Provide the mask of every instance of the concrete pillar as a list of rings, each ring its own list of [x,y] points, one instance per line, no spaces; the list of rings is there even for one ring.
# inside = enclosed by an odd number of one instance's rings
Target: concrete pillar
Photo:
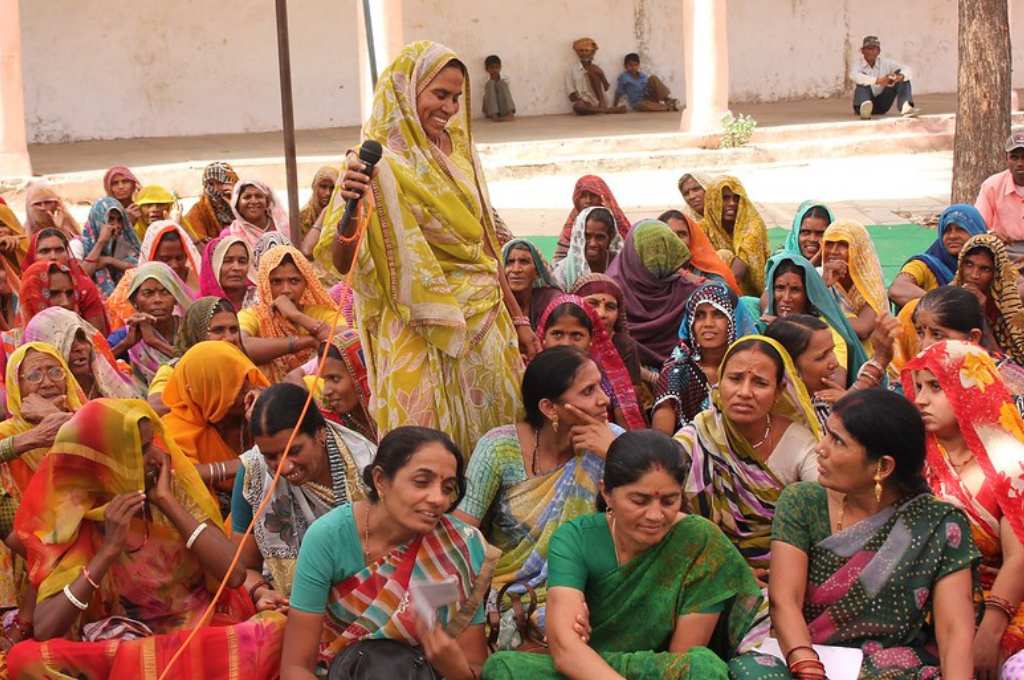
[[[0,44],[0,179],[31,175],[31,166],[27,148],[24,112],[24,99],[21,62],[21,42],[18,0],[0,0]]]
[[[727,0],[683,0],[683,32],[686,91],[686,105],[682,115],[681,131],[702,134],[717,132],[721,129],[721,119],[728,111],[729,74],[728,59]]]
[[[367,36],[363,0],[356,0],[358,29],[358,61],[359,65],[361,117],[364,121],[369,117],[373,102],[373,82],[370,73],[370,64],[368,46],[371,39],[374,45],[376,66],[378,73],[382,72],[397,56],[405,45],[404,34],[402,0],[369,0],[373,36]]]

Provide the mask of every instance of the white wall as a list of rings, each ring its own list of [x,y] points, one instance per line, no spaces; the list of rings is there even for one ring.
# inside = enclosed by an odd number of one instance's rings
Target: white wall
[[[273,2],[196,0],[21,0],[21,12],[26,121],[31,142],[265,131],[281,128]],[[601,45],[597,60],[612,81],[618,75],[625,52],[640,52],[644,68],[658,74],[680,100],[684,100],[682,0],[401,0],[405,41],[430,38],[447,44],[462,56],[471,70],[474,115],[479,115],[484,85],[483,57],[493,52],[501,55],[521,116],[567,112],[563,76],[575,59],[570,42],[587,34]],[[951,92],[956,84],[956,0],[729,0],[730,97],[736,102],[835,96],[847,88],[845,74],[864,34],[879,34],[886,52],[913,65],[915,92]],[[292,0],[290,18],[293,84],[297,127],[307,129],[351,125],[359,123],[356,0]],[[1013,85],[1024,88],[1024,0],[1010,0],[1015,38]]]
[[[468,0],[406,0],[403,19],[406,41],[430,39],[447,45],[457,52],[470,69],[474,115],[480,115],[486,75],[483,65],[486,56],[493,53],[502,57],[503,73],[509,78],[518,113],[532,115],[568,112],[569,104],[564,84],[565,73],[577,59],[570,45],[575,39],[587,36],[597,41],[599,49],[595,60],[612,84],[622,69],[622,58],[629,52],[641,53],[643,70],[656,73],[680,97],[683,89],[683,51],[679,42],[682,8],[682,0],[592,0],[585,5],[581,0],[519,0],[515,2]]]
[[[122,138],[271,130],[280,129],[281,119],[274,5],[273,1],[218,2],[214,0],[21,0],[21,11],[26,120],[30,143],[99,138]],[[336,0],[302,0],[290,3],[291,60],[296,123],[299,128],[320,128],[351,124],[358,120],[355,3]]]

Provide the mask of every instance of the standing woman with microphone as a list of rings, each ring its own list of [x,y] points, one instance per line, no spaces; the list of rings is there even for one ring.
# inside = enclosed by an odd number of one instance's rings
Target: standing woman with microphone
[[[316,249],[322,252],[329,246],[334,265],[344,276],[354,267],[355,316],[371,381],[370,411],[382,434],[405,424],[432,427],[448,433],[462,451],[472,451],[478,439],[492,428],[521,418],[518,388],[522,371],[521,351],[528,359],[540,350],[540,343],[519,307],[505,277],[486,182],[472,141],[467,67],[447,47],[427,40],[409,44],[379,78],[371,116],[363,127],[363,139],[378,141],[384,150],[380,162],[366,174],[364,163],[352,153],[323,220],[324,233]],[[342,220],[347,201],[358,200],[358,207],[352,220]]]

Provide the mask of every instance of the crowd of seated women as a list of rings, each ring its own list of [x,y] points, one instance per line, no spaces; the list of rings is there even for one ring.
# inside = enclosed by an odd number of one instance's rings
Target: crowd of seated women
[[[28,188],[23,220],[0,204],[0,402],[0,600],[3,678],[139,678],[139,667],[196,678],[799,678],[832,678],[839,663],[860,663],[859,678],[996,678],[1024,665],[1024,637],[1024,314],[1016,265],[973,207],[955,204],[942,213],[934,245],[909,259],[888,286],[868,230],[813,200],[800,205],[783,246],[772,253],[764,221],[738,178],[683,174],[679,209],[631,222],[603,179],[580,177],[552,262],[526,238],[504,239],[500,257],[511,293],[542,344],[517,383],[521,412],[462,451],[446,433],[409,423],[386,432],[375,422],[371,375],[349,287],[317,244],[339,170],[318,170],[295,245],[281,204],[267,185],[218,161],[203,170],[201,199],[185,213],[173,193],[115,165],[81,226],[53,188],[41,182]]]

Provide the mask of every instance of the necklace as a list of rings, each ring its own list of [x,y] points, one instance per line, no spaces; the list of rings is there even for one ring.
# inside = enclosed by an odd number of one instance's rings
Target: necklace
[[[534,447],[531,463],[531,471],[533,476],[538,476],[537,463],[539,455],[540,439],[540,428],[535,428]]]
[[[954,458],[950,451],[943,448],[946,459],[957,474],[960,475],[964,468],[970,465],[975,459],[974,455],[968,447],[966,455],[961,461],[954,460]]]
[[[364,516],[363,543],[363,549],[364,561],[368,566],[370,563],[369,540],[369,528],[370,510],[371,506],[369,502],[367,502],[365,515]]]
[[[840,503],[839,516],[836,525],[836,531],[842,531],[843,527],[847,502],[846,496],[844,494],[841,504]]]
[[[767,443],[770,437],[772,428],[771,425],[771,417],[770,412],[766,418],[766,430],[764,435],[761,440],[757,444],[753,444],[753,448],[757,449]]]

